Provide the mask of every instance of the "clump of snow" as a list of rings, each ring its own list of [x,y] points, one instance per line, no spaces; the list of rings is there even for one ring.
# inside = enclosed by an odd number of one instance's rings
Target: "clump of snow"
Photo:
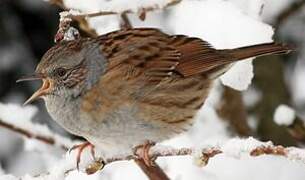
[[[286,105],[282,104],[283,105],[278,106],[276,110],[275,109],[274,117],[274,121],[279,125],[284,125],[288,126],[292,124],[295,119],[296,115],[295,116],[295,111],[293,109]]]
[[[254,77],[253,70],[252,60],[247,60],[249,61],[244,61],[236,63],[230,70],[221,77],[221,80],[224,85],[228,86],[237,90],[245,90],[248,88],[252,81],[253,75]]]
[[[221,149],[222,149],[223,153],[231,157],[239,158],[241,155],[245,153],[248,154],[254,149],[257,147],[264,146],[271,146],[273,145],[272,142],[262,142],[257,140],[252,137],[250,137],[246,139],[235,138],[231,139],[223,145]]]

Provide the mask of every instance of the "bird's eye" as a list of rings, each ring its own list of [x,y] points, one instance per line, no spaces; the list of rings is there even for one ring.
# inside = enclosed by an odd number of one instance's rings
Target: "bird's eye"
[[[65,70],[67,69],[61,68],[57,68],[55,71],[56,75],[61,77],[65,75],[67,71]]]

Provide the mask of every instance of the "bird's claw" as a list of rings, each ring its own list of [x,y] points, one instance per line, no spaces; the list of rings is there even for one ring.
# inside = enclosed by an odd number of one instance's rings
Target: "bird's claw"
[[[84,149],[88,147],[92,148],[89,150],[91,150],[91,154],[94,160],[96,159],[95,156],[94,145],[92,145],[92,144],[88,142],[84,142],[84,143],[76,145],[75,145],[71,148],[69,149],[69,153],[72,153],[70,152],[76,149],[78,149],[76,160],[76,164],[77,170],[79,170],[79,166],[81,158],[81,155]]]
[[[141,159],[142,159],[147,166],[154,166],[155,164],[154,160],[156,159],[151,157],[150,158],[149,152],[150,148],[156,144],[155,142],[147,140],[148,141],[146,141],[141,145],[139,145],[133,148],[133,152],[136,157],[136,158]]]

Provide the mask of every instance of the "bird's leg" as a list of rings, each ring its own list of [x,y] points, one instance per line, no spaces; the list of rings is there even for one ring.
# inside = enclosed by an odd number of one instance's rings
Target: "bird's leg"
[[[89,142],[84,142],[84,143],[76,145],[73,146],[69,151],[69,153],[73,150],[77,149],[78,150],[76,159],[77,167],[78,171],[79,169],[79,164],[81,159],[81,155],[84,149],[88,147],[90,147],[91,153],[92,156],[95,161],[95,156],[94,145],[93,145]]]
[[[150,148],[156,144],[157,143],[147,140],[141,145],[139,145],[133,148],[134,155],[138,158],[143,160],[147,166],[154,166],[154,159],[153,159],[149,156],[149,152]]]

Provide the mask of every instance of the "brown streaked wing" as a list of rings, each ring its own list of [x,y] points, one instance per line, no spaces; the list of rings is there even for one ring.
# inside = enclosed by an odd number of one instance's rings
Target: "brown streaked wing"
[[[216,50],[202,40],[195,38],[189,38],[185,36],[169,36],[156,29],[133,29],[114,32],[101,37],[101,51],[108,60],[106,72],[101,78],[97,87],[97,92],[100,93],[98,98],[102,99],[104,97],[103,101],[107,101],[107,107],[102,110],[109,113],[114,107],[125,103],[129,105],[135,102],[142,108],[141,113],[144,117],[149,117],[156,122],[173,123],[181,124],[190,123],[193,116],[198,109],[203,103],[209,87],[209,82],[204,80],[204,76],[185,77],[198,74],[208,71],[195,68],[201,64],[195,62],[205,57],[204,55],[215,55]]]
[[[223,65],[233,62],[234,58],[227,53],[215,49],[208,43],[198,38],[193,38],[182,35],[178,35],[170,36],[157,29],[149,28],[136,28],[134,29],[117,31],[104,35],[103,37],[101,49],[103,53],[109,61],[108,70],[109,71],[123,64],[127,64],[132,68],[139,72],[138,74],[144,75],[151,82],[159,82],[165,78],[174,75],[181,75],[186,77],[206,72]]]
[[[109,62],[107,69],[108,72],[111,71],[121,65],[127,65],[131,68],[135,69],[130,71],[137,71],[141,73],[137,73],[145,76],[148,82],[157,82],[161,81],[165,77],[169,77],[174,72],[175,68],[178,64],[181,56],[181,53],[169,44],[170,37],[156,29],[143,28],[139,29],[135,29],[119,31],[112,33],[106,35],[107,39],[102,44],[101,49],[103,53],[107,58]]]
[[[171,43],[181,54],[179,62],[175,70],[177,71],[185,77],[203,73],[211,70],[226,64],[232,63],[235,59],[230,55],[214,48],[207,42],[202,40],[198,38],[193,38],[182,35],[177,35],[175,36],[171,36],[172,40]]]

